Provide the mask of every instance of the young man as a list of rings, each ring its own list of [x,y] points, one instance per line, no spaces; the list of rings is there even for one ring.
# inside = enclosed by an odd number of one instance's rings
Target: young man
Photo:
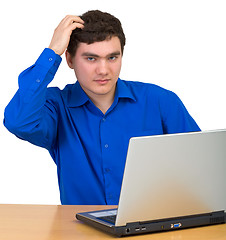
[[[66,16],[55,30],[52,40],[48,48],[44,50],[34,65],[22,72],[19,77],[19,89],[5,110],[4,125],[13,133],[20,138],[47,149],[57,165],[61,200],[62,204],[118,204],[128,144],[130,137],[196,131],[201,130],[189,114],[180,100],[174,93],[154,85],[137,82],[124,81],[119,78],[121,63],[125,41],[125,37],[119,20],[108,13],[97,11],[89,11],[80,17],[74,16]],[[66,51],[67,62],[70,68],[74,69],[77,79],[75,84],[67,85],[63,91],[58,88],[46,88],[52,80],[61,62],[61,56]]]

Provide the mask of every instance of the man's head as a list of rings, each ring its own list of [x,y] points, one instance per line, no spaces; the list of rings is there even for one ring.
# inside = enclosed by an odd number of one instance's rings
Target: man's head
[[[93,102],[101,111],[105,113],[112,103],[113,103],[117,81],[120,73],[121,67],[123,49],[125,44],[125,37],[119,20],[108,13],[103,13],[99,11],[89,11],[81,16],[84,22],[84,28],[76,28],[72,33],[67,51],[66,52],[66,59],[69,67],[74,70],[76,77],[82,88]]]
[[[99,42],[110,39],[115,36],[119,38],[121,46],[121,48],[122,54],[124,49],[126,39],[120,22],[117,18],[112,15],[108,13],[102,12],[98,10],[92,10],[94,11],[89,11],[85,13],[81,16],[82,20],[85,22],[84,27],[83,29],[77,28],[72,32],[67,50],[70,54],[72,58],[75,54],[79,43],[84,43],[91,44],[95,42]]]

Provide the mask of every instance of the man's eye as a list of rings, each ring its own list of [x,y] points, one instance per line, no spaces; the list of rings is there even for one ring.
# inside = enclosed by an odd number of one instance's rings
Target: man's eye
[[[87,60],[90,61],[94,61],[96,59],[92,57],[88,57]]]
[[[113,61],[116,60],[117,57],[116,56],[112,56],[108,58],[110,59],[109,60]]]

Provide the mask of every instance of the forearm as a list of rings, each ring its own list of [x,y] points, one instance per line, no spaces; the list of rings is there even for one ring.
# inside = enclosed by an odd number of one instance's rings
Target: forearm
[[[57,55],[50,49],[45,49],[38,59],[35,64],[21,73],[19,77],[19,88],[17,92],[6,108],[5,113],[4,125],[8,128],[8,130],[16,135],[21,138],[42,146],[46,140],[44,139],[48,136],[48,131],[47,120],[53,119],[45,110],[47,85],[52,81],[62,59]],[[42,138],[42,142],[40,141]]]

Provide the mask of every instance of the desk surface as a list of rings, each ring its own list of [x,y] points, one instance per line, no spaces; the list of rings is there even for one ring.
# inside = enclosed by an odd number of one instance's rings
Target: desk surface
[[[0,207],[0,239],[5,240],[61,240],[72,240],[89,239],[96,240],[117,238],[99,230],[93,228],[75,219],[75,214],[78,212],[103,209],[103,206],[74,206],[32,205],[8,205],[2,204]],[[122,240],[127,239],[134,240],[132,239],[165,240],[196,240],[226,240],[226,224],[222,224],[220,225],[212,226],[189,229],[159,233],[149,234],[137,236],[123,237]],[[106,208],[112,208],[112,206],[104,206]]]

